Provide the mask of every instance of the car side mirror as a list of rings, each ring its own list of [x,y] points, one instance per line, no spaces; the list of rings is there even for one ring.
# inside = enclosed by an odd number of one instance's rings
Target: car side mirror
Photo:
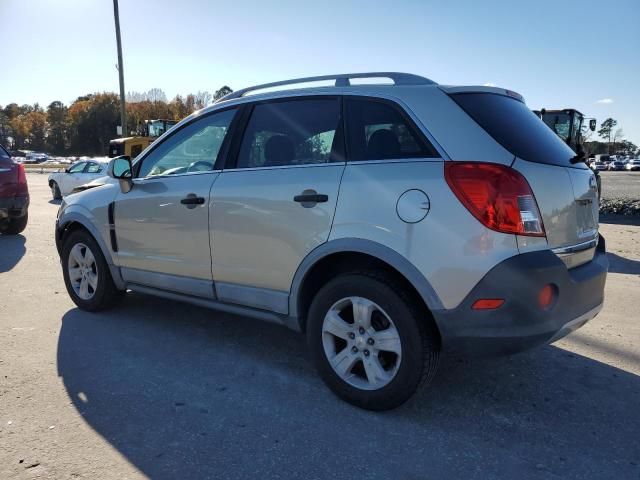
[[[64,173],[70,173],[70,169],[69,168],[65,168],[64,171]]]
[[[133,188],[132,173],[132,168],[131,161],[129,156],[121,156],[113,159],[111,161],[108,168],[108,175],[113,178],[118,179],[122,193],[128,193]]]
[[[596,129],[596,119],[591,119],[589,122],[589,128],[591,131],[595,131]]]

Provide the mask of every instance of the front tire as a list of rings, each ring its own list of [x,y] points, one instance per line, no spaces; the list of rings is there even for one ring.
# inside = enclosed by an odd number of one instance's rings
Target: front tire
[[[52,194],[52,196],[54,200],[58,200],[62,198],[62,195],[58,185],[57,182],[53,181],[52,182],[50,186]]]
[[[75,230],[64,241],[61,260],[65,285],[69,295],[73,301],[80,309],[88,311],[99,311],[112,307],[121,296],[122,292],[118,291],[114,283],[107,263],[98,244],[92,236],[85,230]]]
[[[409,293],[380,274],[373,273],[342,274],[326,284],[314,298],[309,311],[307,330],[307,340],[312,359],[322,378],[332,391],[346,401],[364,409],[375,410],[385,410],[397,407],[409,399],[421,385],[426,385],[433,377],[437,368],[440,346],[437,332],[430,319],[417,305]]]

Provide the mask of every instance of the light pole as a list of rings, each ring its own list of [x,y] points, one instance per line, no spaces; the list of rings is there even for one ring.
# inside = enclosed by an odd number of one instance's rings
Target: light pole
[[[114,8],[114,14],[116,34],[117,44],[118,66],[119,75],[120,95],[121,123],[121,137],[125,137],[126,127],[125,93],[124,86],[124,78],[123,65],[122,50],[120,30],[119,17],[118,0],[113,0]]]

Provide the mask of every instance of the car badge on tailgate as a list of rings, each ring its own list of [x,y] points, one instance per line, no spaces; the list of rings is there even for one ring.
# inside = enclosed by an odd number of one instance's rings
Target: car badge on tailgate
[[[595,175],[591,175],[589,181],[589,187],[592,189],[597,190],[597,181]]]

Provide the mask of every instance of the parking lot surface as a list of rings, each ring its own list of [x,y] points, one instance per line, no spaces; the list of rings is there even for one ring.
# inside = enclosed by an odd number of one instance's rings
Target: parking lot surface
[[[337,399],[324,386],[308,362],[303,337],[275,325],[130,293],[116,310],[95,314],[79,311],[67,296],[53,239],[56,205],[51,199],[44,175],[28,174],[31,193],[30,223],[23,235],[0,238],[0,478],[68,478],[111,479],[158,478],[407,479],[430,478],[513,478],[640,479],[640,220],[608,218],[600,227],[607,240],[611,265],[603,313],[578,332],[553,345],[513,357],[479,360],[444,358],[434,383],[399,409],[384,413],[364,412]]]
[[[640,171],[605,171],[600,172],[602,184],[602,198],[607,199],[640,199]]]

